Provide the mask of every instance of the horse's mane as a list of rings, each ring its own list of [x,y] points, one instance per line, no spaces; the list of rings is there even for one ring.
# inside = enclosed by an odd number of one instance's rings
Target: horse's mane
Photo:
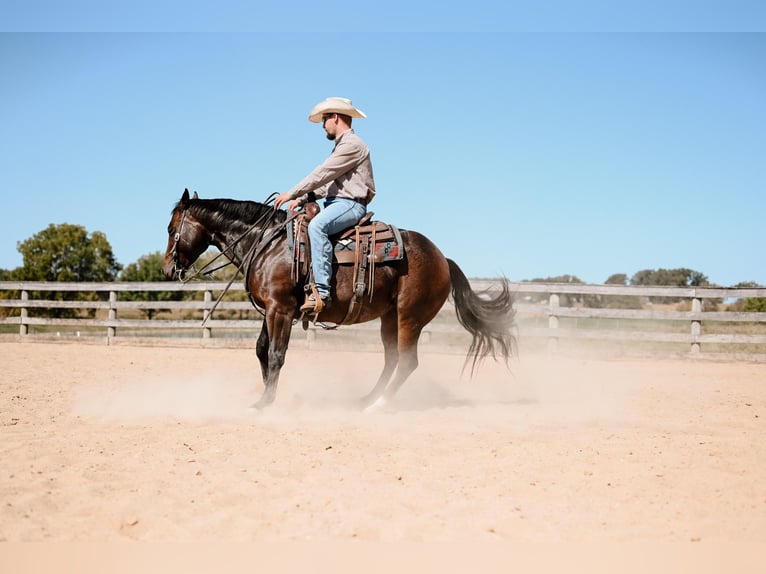
[[[239,223],[247,225],[252,225],[259,221],[268,222],[273,224],[284,222],[286,218],[286,212],[282,210],[274,210],[272,206],[253,201],[225,199],[190,199],[188,205],[189,212],[197,217],[207,219],[216,226],[220,227],[226,224]],[[181,207],[180,202],[177,208]]]

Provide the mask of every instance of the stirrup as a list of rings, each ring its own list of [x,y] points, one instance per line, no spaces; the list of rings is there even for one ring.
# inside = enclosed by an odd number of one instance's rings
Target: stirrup
[[[300,308],[301,312],[313,315],[317,315],[321,313],[323,309],[329,306],[330,300],[329,296],[325,298],[319,297],[312,293],[307,296],[305,302]]]
[[[316,285],[313,281],[304,287],[307,294],[304,302],[300,309],[301,313],[311,315],[318,316],[325,307],[329,306],[330,302],[330,297],[329,293],[325,298],[321,297],[316,287]]]

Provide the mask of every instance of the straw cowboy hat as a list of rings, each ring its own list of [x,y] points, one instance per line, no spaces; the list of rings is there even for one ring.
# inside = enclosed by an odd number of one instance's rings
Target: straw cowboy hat
[[[322,122],[322,115],[330,113],[335,113],[347,115],[353,118],[366,118],[366,115],[360,110],[354,107],[350,99],[335,97],[331,97],[326,99],[314,106],[309,115],[310,122],[318,123]]]

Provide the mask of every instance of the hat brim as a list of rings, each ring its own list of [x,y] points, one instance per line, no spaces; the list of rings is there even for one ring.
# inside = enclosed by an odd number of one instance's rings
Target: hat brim
[[[366,114],[352,105],[347,104],[344,102],[328,102],[324,101],[313,108],[308,118],[313,123],[322,123],[322,117],[326,114],[334,113],[346,115],[355,118],[367,118]]]

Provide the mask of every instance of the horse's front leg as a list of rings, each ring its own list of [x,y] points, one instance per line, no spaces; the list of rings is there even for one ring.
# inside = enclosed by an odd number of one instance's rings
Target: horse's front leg
[[[262,324],[262,328],[256,343],[256,356],[258,357],[262,374],[262,379],[265,385],[268,378],[269,366],[268,367],[269,344],[269,335],[266,321],[264,320]]]
[[[292,313],[278,310],[269,310],[265,318],[264,326],[257,345],[257,353],[261,362],[265,388],[261,397],[254,406],[259,409],[268,406],[275,400],[280,371],[284,364],[292,327]],[[262,335],[266,330],[266,336]]]

